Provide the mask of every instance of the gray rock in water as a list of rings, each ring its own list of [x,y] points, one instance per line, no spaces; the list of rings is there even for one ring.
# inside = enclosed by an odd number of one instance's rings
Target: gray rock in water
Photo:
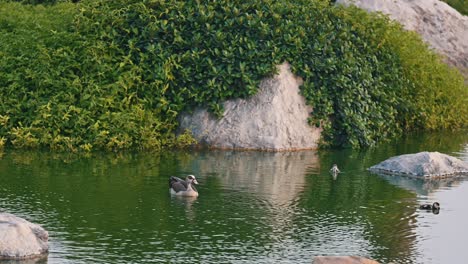
[[[312,110],[306,103],[299,90],[302,80],[291,73],[289,64],[285,63],[279,66],[279,72],[275,77],[262,80],[258,93],[250,98],[229,100],[224,103],[224,116],[218,120],[205,109],[200,109],[189,115],[183,115],[180,120],[180,129],[183,131],[187,129],[191,131],[195,138],[201,143],[213,148],[228,149],[247,149],[271,151],[299,150],[304,149],[315,149],[320,138],[321,129],[308,125],[308,118]]]
[[[369,168],[370,171],[380,173],[393,174],[420,177],[425,177],[432,178],[462,175],[468,174],[468,163],[451,156],[437,152],[421,152],[419,153],[402,155],[390,158],[380,163]]]
[[[418,32],[424,40],[439,53],[446,56],[448,63],[460,68],[467,78],[466,69],[468,66],[468,17],[462,15],[443,1],[435,0],[394,0],[390,1],[374,0],[337,0],[337,3],[348,5],[353,4],[369,11],[379,11],[386,14],[391,18],[401,23],[406,29]]]
[[[373,260],[362,257],[354,256],[318,256],[314,258],[313,263],[314,264],[379,264],[378,262]]]
[[[38,257],[43,255],[48,252],[48,232],[38,225],[31,223],[24,219],[8,213],[0,213],[0,259],[25,259]]]

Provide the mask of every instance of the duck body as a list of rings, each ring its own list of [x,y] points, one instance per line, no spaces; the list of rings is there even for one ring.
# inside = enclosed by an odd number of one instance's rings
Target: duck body
[[[169,182],[170,193],[173,195],[182,196],[192,197],[196,197],[198,196],[198,192],[195,187],[194,185],[198,183],[194,175],[188,175],[185,180],[182,179],[174,176],[170,177]]]
[[[438,202],[434,202],[431,206],[431,204],[426,204],[420,205],[420,207],[418,208],[425,210],[439,210],[440,208],[440,204]]]
[[[336,164],[333,164],[332,168],[330,169],[330,173],[334,175],[335,175],[341,172],[337,166]]]

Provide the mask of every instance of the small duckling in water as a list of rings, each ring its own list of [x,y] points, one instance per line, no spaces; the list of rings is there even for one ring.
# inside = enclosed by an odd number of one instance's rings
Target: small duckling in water
[[[334,175],[335,175],[341,172],[338,168],[336,164],[333,164],[332,168],[330,169],[330,173]]]
[[[421,206],[418,208],[425,210],[431,210],[435,211],[440,209],[440,204],[438,202],[434,202],[432,205],[428,204],[419,205]]]

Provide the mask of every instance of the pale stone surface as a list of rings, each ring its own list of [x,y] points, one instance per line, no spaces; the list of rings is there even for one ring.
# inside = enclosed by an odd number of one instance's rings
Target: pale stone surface
[[[318,256],[314,258],[313,263],[314,264],[379,264],[379,262],[365,258],[356,256]]]
[[[250,98],[229,100],[224,103],[224,117],[217,119],[205,109],[198,109],[191,115],[183,115],[180,120],[180,130],[189,129],[199,142],[213,148],[228,149],[248,149],[270,151],[278,151],[308,149],[315,149],[320,138],[321,129],[309,125],[307,120],[313,109],[306,105],[305,99],[300,93],[299,87],[303,81],[291,73],[289,64],[285,63],[279,66],[278,74],[261,82],[258,93]]]
[[[369,168],[370,171],[375,172],[379,172],[391,174],[404,175],[418,177],[426,177],[430,178],[454,176],[468,174],[468,163],[454,157],[436,152],[422,152],[414,154],[406,154],[390,158],[380,163]]]
[[[8,213],[0,213],[0,259],[22,259],[38,257],[48,252],[48,232],[44,230],[41,226],[29,222],[24,219]]]
[[[359,7],[369,11],[379,11],[387,15],[391,18],[401,23],[406,29],[414,31],[420,34],[425,41],[438,52],[446,57],[449,63],[459,68],[466,73],[466,68],[468,68],[468,17],[464,16],[444,2],[437,0],[337,0],[337,3],[348,5],[352,3]]]

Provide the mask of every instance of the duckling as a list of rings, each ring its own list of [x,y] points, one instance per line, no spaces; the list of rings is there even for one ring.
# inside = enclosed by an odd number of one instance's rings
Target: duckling
[[[440,209],[440,204],[438,202],[434,202],[432,205],[428,204],[419,205],[421,206],[418,208],[425,210],[433,210],[435,211]]]
[[[333,164],[332,168],[330,169],[330,173],[334,175],[335,175],[341,172],[338,168],[336,164]]]

